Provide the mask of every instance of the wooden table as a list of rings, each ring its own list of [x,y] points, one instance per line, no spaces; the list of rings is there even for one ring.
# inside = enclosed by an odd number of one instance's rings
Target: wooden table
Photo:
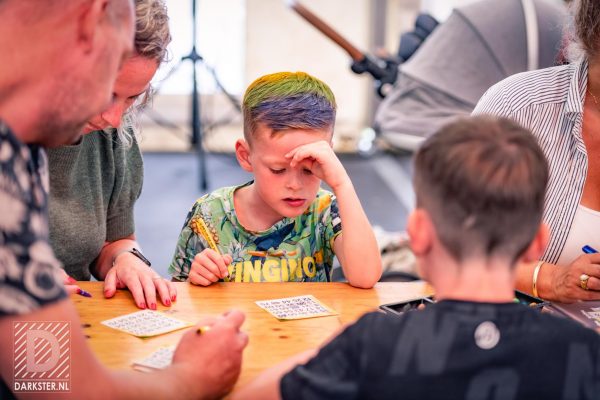
[[[367,290],[354,288],[344,283],[223,283],[205,287],[193,286],[187,283],[176,283],[178,292],[177,301],[169,308],[159,305],[159,310],[167,312],[174,317],[195,323],[203,317],[222,313],[233,308],[246,312],[246,320],[243,328],[249,335],[249,343],[244,353],[243,366],[238,385],[246,383],[266,368],[304,350],[316,348],[342,326],[354,321],[366,312],[375,310],[381,304],[412,299],[431,294],[431,288],[421,281],[417,282],[378,283],[373,289]],[[105,365],[111,368],[130,368],[132,360],[142,358],[151,353],[159,347],[176,344],[184,330],[146,339],[141,339],[99,324],[104,320],[137,311],[129,291],[118,291],[113,299],[104,299],[101,282],[79,282],[82,288],[92,293],[92,298],[71,296],[81,317],[85,333],[94,352]],[[340,314],[335,316],[289,321],[279,321],[256,305],[255,301],[302,295],[311,294]]]

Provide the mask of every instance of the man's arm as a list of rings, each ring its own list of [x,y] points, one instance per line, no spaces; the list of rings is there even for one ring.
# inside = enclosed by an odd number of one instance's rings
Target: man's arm
[[[185,333],[175,353],[172,366],[164,370],[147,374],[131,371],[110,371],[99,363],[86,343],[78,316],[71,302],[66,299],[41,308],[29,314],[4,316],[0,318],[0,353],[6,355],[13,354],[13,323],[29,321],[70,321],[70,331],[71,393],[53,393],[53,398],[119,399],[146,398],[216,398],[224,395],[231,389],[239,374],[241,362],[241,354],[247,342],[247,337],[238,330],[244,319],[243,313],[232,312],[214,322],[212,329],[202,335],[197,335],[193,329]],[[3,356],[0,360],[0,376],[13,390],[13,357]]]

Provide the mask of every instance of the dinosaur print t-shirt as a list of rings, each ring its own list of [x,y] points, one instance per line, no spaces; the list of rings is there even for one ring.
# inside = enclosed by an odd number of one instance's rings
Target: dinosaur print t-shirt
[[[229,275],[224,281],[247,282],[276,282],[295,281],[318,282],[330,281],[334,254],[333,249],[334,240],[341,231],[341,222],[335,196],[326,190],[320,189],[314,200],[303,214],[294,218],[283,218],[265,231],[253,232],[246,230],[239,222],[235,213],[233,196],[236,189],[251,184],[251,182],[241,186],[221,188],[200,198],[194,205],[188,214],[178,241],[174,256],[168,271],[176,280],[187,280],[193,258],[204,249],[211,247],[211,243],[216,246],[221,254],[229,254],[233,260],[229,267]]]

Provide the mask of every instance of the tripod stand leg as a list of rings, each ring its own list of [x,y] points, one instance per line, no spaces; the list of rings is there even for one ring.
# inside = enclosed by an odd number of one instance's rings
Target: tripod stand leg
[[[206,167],[206,155],[203,148],[202,133],[200,118],[200,100],[197,85],[197,73],[195,63],[193,63],[193,77],[192,100],[192,145],[196,145],[199,164],[199,184],[202,191],[206,191],[208,186]]]

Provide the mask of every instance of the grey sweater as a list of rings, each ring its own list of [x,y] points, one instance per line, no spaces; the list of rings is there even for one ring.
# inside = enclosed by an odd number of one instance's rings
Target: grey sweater
[[[136,141],[129,148],[118,140],[116,133],[108,134],[99,130],[85,135],[79,144],[52,149],[48,149],[50,183],[49,210],[50,242],[59,260],[64,264],[64,268],[69,275],[78,280],[90,280],[90,268],[94,263],[104,243],[124,238],[134,233],[133,207],[141,192],[143,177],[143,166],[141,154]]]

